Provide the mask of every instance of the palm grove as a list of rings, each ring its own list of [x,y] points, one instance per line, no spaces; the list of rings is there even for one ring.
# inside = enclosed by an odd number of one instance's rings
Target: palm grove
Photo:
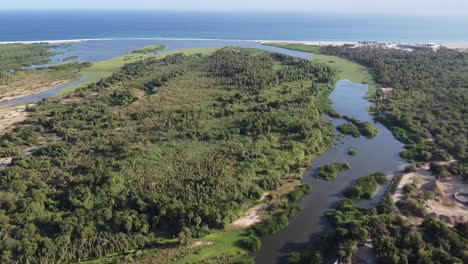
[[[314,155],[326,149],[332,142],[331,127],[322,121],[321,114],[329,108],[328,95],[333,88],[334,74],[330,68],[314,64],[306,60],[255,50],[224,48],[210,55],[194,55],[174,54],[161,59],[151,58],[125,65],[121,70],[113,75],[63,98],[47,100],[29,109],[31,117],[0,138],[0,156],[13,158],[12,164],[0,172],[0,247],[2,263],[51,263],[79,261],[151,246],[158,239],[177,237],[200,237],[231,222],[266,191],[275,189],[285,175],[298,171]]]

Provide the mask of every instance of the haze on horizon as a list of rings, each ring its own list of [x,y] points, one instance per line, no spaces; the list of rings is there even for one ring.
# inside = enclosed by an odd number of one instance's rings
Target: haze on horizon
[[[131,1],[125,0],[71,0],[67,1],[59,0],[18,0],[1,3],[0,10],[49,10],[72,9],[86,9],[90,10],[94,9],[107,10],[155,10],[212,11],[274,11],[297,12],[326,12],[349,13],[371,13],[394,14],[424,14],[447,15],[468,15],[468,1],[464,0],[447,0],[443,1],[439,0],[394,0],[390,1],[360,0],[351,1],[347,0],[292,0],[288,1],[278,0],[227,0],[223,1],[203,0],[180,0],[176,1],[162,0],[135,0]]]

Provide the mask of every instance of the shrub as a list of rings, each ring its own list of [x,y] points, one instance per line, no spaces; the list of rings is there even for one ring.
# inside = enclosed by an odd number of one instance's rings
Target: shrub
[[[344,196],[350,199],[359,199],[363,193],[361,189],[360,188],[356,186],[351,186],[353,187],[348,187],[344,192]]]
[[[426,214],[426,210],[422,202],[414,199],[409,199],[405,201],[399,201],[395,204],[400,208],[400,211],[405,215],[412,215],[420,217],[424,217]]]
[[[327,180],[335,180],[337,177],[339,172],[343,170],[347,170],[351,168],[351,166],[347,163],[332,163],[321,167],[320,167],[316,176],[317,178]]]
[[[293,252],[293,254],[292,252],[288,258],[288,263],[291,264],[297,264],[301,263],[301,254],[298,252]]]
[[[406,173],[415,172],[417,169],[416,165],[414,163],[410,163],[412,164],[407,165],[404,170],[405,172]]]
[[[365,123],[360,123],[358,126],[359,132],[366,137],[371,138],[376,136],[378,132],[378,130],[376,126],[368,122],[363,122]]]
[[[403,187],[403,192],[407,195],[415,195],[413,194],[417,193],[417,187],[415,183],[410,183],[412,184],[408,184]]]
[[[335,110],[330,108],[330,109],[327,110],[327,115],[328,115],[333,118],[341,118],[341,115]]]
[[[356,150],[353,148],[348,148],[348,150],[347,154],[351,156],[355,156],[356,154]]]
[[[360,199],[362,198],[367,199],[371,199],[378,186],[386,183],[387,179],[385,173],[378,172],[359,178],[355,185],[346,189],[344,192],[344,196],[350,199]]]
[[[242,240],[243,247],[252,252],[258,251],[260,249],[261,245],[261,241],[257,236],[253,235],[250,236]]]
[[[291,202],[295,202],[302,198],[304,195],[310,193],[312,190],[312,186],[308,184],[303,184],[295,190],[289,193],[288,196],[288,197]]]
[[[346,124],[342,124],[337,127],[338,131],[345,135],[351,135],[356,138],[357,138],[362,135],[361,134],[356,126],[351,123],[344,123]]]

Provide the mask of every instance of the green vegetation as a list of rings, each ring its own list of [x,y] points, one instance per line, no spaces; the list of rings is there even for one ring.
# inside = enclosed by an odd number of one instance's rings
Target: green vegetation
[[[355,83],[359,83],[368,84],[369,88],[368,92],[366,96],[369,99],[373,99],[376,92],[376,84],[374,80],[374,74],[366,67],[360,64],[347,59],[342,58],[338,56],[329,55],[323,52],[322,53],[323,47],[316,46],[312,45],[294,44],[267,44],[269,45],[287,49],[313,53],[312,60],[316,63],[327,65],[337,70],[340,79],[346,79],[351,81]]]
[[[377,206],[368,210],[361,209],[354,206],[352,201],[346,198],[341,201],[336,210],[331,211],[328,216],[334,227],[332,231],[323,237],[302,253],[295,253],[290,256],[289,263],[323,263],[324,259],[337,258],[343,262],[350,262],[358,249],[370,240],[377,255],[377,263],[394,264],[406,263],[425,264],[433,264],[450,263],[457,264],[466,263],[467,258],[468,242],[466,238],[466,224],[459,224],[452,228],[443,223],[433,219],[428,219],[423,222],[420,230],[404,219],[392,213],[392,203],[391,193],[389,191]]]
[[[202,248],[198,251],[187,255],[174,262],[175,264],[196,263],[232,263],[236,260],[248,260],[250,259],[247,247],[244,240],[251,238],[251,243],[256,243],[255,239],[245,231],[231,231],[227,232],[215,232],[208,235],[203,238],[202,241],[214,243],[213,245]],[[149,262],[153,264],[158,262]],[[254,247],[257,245],[251,245]]]
[[[71,92],[76,90],[80,88],[84,88],[90,85],[99,81],[104,78],[108,78],[118,71],[127,64],[129,64],[146,59],[155,58],[159,59],[169,55],[172,55],[178,53],[178,51],[172,51],[163,53],[155,54],[149,54],[133,53],[127,54],[108,60],[93,63],[89,68],[82,70],[81,74],[89,78],[84,82],[68,88],[60,92],[57,96],[60,96]],[[205,54],[209,54],[213,52],[219,48],[191,48],[189,49],[184,49],[184,54],[188,55],[199,54],[197,53]]]
[[[259,250],[261,246],[261,242],[259,238],[257,236],[253,235],[243,239],[242,242],[243,246],[252,252],[258,251]]]
[[[357,154],[355,149],[350,147],[351,148],[348,148],[347,154],[351,156],[356,156],[356,154]]]
[[[414,172],[417,170],[417,167],[415,162],[412,162],[412,163],[406,166],[405,165],[404,171],[405,173],[409,173]]]
[[[376,96],[374,110],[378,119],[388,126],[399,140],[407,144],[407,149],[401,157],[418,161],[437,161],[449,159],[448,153],[460,161],[463,167],[462,176],[467,174],[468,168],[466,164],[467,158],[467,145],[466,104],[468,96],[468,78],[466,73],[468,69],[468,53],[442,48],[435,51],[429,48],[420,48],[410,52],[402,50],[381,48],[370,46],[365,46],[357,48],[328,46],[321,48],[321,52],[349,59],[368,67],[376,73],[377,81],[382,87],[394,88],[387,92],[379,91]]]
[[[462,164],[446,166],[447,171],[451,170],[466,178],[466,126],[463,122],[463,107],[466,100],[466,81],[467,53],[441,49],[435,52],[422,49],[414,52],[366,47],[355,49],[348,46],[338,47],[322,47],[298,45],[278,45],[281,47],[304,51],[314,52],[314,61],[324,63],[339,70],[341,78],[349,79],[354,82],[370,84],[367,97],[374,100],[376,105],[372,110],[380,120],[390,127],[396,137],[407,144],[407,151],[401,153],[403,157],[419,161],[446,160],[445,151],[460,159]],[[459,223],[454,229],[434,219],[424,220],[421,232],[407,221],[392,213],[393,202],[390,194],[394,191],[401,176],[396,175],[390,185],[389,190],[377,207],[366,211],[353,206],[353,201],[345,198],[329,216],[334,225],[334,230],[304,252],[291,254],[289,263],[322,263],[327,259],[338,256],[341,261],[351,261],[358,248],[370,239],[377,254],[378,263],[396,264],[401,263],[467,263],[468,244],[465,225]],[[384,87],[394,88],[390,94],[376,93],[376,85],[373,77]],[[378,131],[370,127],[364,127],[370,136]]]
[[[306,194],[310,193],[312,190],[312,186],[308,184],[303,184],[303,185],[298,188],[297,188],[288,195],[289,199],[291,202],[295,202],[299,200]]]
[[[427,214],[426,209],[422,201],[418,199],[408,198],[410,199],[401,200],[397,201],[396,204],[403,215],[410,216],[423,217]],[[408,191],[408,189],[405,190]]]
[[[43,43],[39,44],[0,44],[0,75],[1,77],[1,72],[21,69],[22,67],[34,65],[39,64],[44,64],[48,62],[50,56],[56,55],[50,51],[51,47],[50,45]]]
[[[317,178],[327,180],[329,181],[334,180],[337,178],[338,174],[340,171],[347,170],[351,168],[349,164],[347,163],[333,163],[320,167],[316,176]]]
[[[80,57],[76,56],[69,56],[71,57],[67,57],[63,59],[63,62],[67,62],[76,60]]]
[[[376,136],[378,132],[377,127],[374,125],[368,122],[364,122],[359,125],[358,128],[360,132],[360,133],[366,137],[371,138]]]
[[[370,200],[374,194],[378,186],[386,183],[387,181],[386,174],[378,172],[366,176],[360,177],[356,183],[351,187],[347,188],[344,192],[344,196],[350,199],[366,199]]]
[[[376,126],[368,122],[362,122],[354,118],[347,116],[343,116],[344,119],[349,122],[353,124],[359,131],[359,133],[368,138],[372,138],[376,136],[378,132],[378,130]]]
[[[261,223],[259,223],[254,226],[254,230],[257,236],[263,237],[267,236],[272,235],[287,227],[289,223],[289,219],[293,217],[303,209],[298,205],[293,205],[293,206],[280,211],[273,214],[272,217]]]
[[[158,241],[175,239],[184,252],[194,239],[200,238],[216,243],[186,256],[188,261],[202,259],[220,263],[231,256],[235,259],[248,255],[231,241],[241,241],[240,234],[230,232],[219,234],[219,240],[208,237],[216,230],[222,229],[258,200],[265,191],[276,189],[284,177],[298,173],[311,158],[329,148],[333,139],[331,127],[323,124],[322,114],[329,106],[328,96],[333,88],[335,79],[332,69],[302,59],[250,49],[224,48],[216,51],[210,50],[193,50],[137,59],[133,53],[121,69],[111,73],[112,69],[125,61],[125,56],[108,62],[98,63],[82,71],[100,68],[107,77],[79,89],[64,99],[48,99],[31,108],[31,117],[0,138],[0,156],[12,156],[14,161],[5,169],[0,171],[0,247],[2,263],[64,263],[137,253],[145,248],[157,252],[159,248],[173,246],[174,242],[162,245]],[[267,222],[254,227],[257,235],[269,235],[287,226],[288,219],[301,209],[298,205],[273,211]],[[183,257],[180,252],[174,252],[175,260]],[[303,193],[309,187],[301,187]]]
[[[360,137],[361,135],[361,134],[358,129],[354,124],[350,123],[345,123],[338,126],[337,125],[337,130],[341,133],[345,135],[351,135],[356,138]]]
[[[156,54],[164,50],[165,48],[165,46],[163,45],[148,45],[150,46],[146,46],[141,49],[136,50],[131,53],[144,54]]]
[[[335,110],[331,108],[327,110],[327,115],[328,115],[333,118],[341,118],[341,115]]]

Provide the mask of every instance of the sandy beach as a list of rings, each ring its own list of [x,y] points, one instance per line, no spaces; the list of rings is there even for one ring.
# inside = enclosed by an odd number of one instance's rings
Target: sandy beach
[[[55,44],[61,44],[82,42],[91,41],[101,41],[124,40],[166,40],[189,41],[227,41],[256,42],[260,44],[292,44],[315,45],[319,46],[328,45],[340,46],[345,44],[354,45],[360,44],[358,41],[340,41],[318,40],[245,40],[239,39],[195,38],[95,38],[89,39],[42,40],[22,41],[1,41],[0,44],[13,44],[17,43],[26,44],[42,43]],[[405,43],[399,42],[377,42],[380,43],[385,43],[390,45],[399,44],[406,45],[404,44],[413,45],[431,45],[436,46],[440,45],[448,48],[455,49],[468,50],[468,43],[458,42],[412,42]]]

